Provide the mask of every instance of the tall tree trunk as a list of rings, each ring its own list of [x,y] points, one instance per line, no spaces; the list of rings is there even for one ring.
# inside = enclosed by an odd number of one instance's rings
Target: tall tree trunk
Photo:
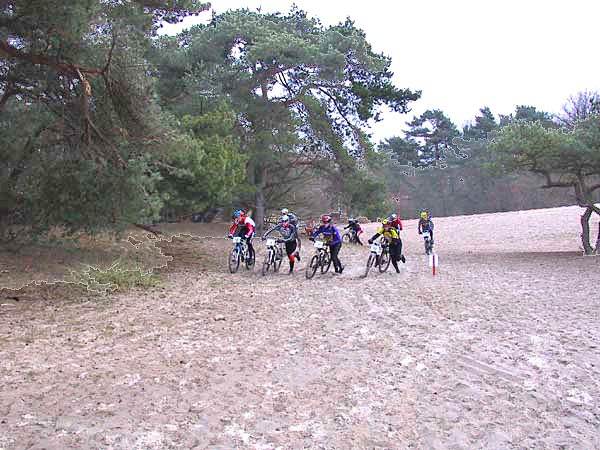
[[[592,208],[588,207],[585,211],[580,220],[582,229],[582,236],[581,234],[582,243],[585,255],[589,255],[593,254],[593,250],[590,244],[590,239],[589,220],[591,216],[592,212]]]
[[[439,182],[442,206],[443,213],[443,217],[445,217],[449,216],[448,206],[447,195],[447,190],[448,185],[447,180],[445,177],[441,176],[439,178]]]
[[[262,233],[265,215],[265,211],[266,207],[264,193],[262,187],[257,187],[256,196],[256,210],[254,219],[256,223],[257,229],[257,233]]]
[[[255,202],[256,202],[254,219],[256,223],[257,229],[257,234],[262,233],[266,209],[265,191],[264,193],[267,175],[267,170],[264,166],[257,169],[256,191]]]

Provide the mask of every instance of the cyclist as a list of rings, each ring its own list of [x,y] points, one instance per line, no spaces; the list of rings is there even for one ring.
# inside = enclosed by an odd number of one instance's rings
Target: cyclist
[[[298,220],[297,215],[294,214],[289,212],[288,208],[283,208],[281,211],[282,217],[284,216],[288,216],[289,218],[289,222],[297,228],[298,226]]]
[[[392,213],[387,219],[391,226],[398,229],[400,231],[402,231],[403,227],[401,221],[396,213]]]
[[[274,231],[278,231],[284,241],[287,255],[289,258],[290,269],[288,274],[292,274],[296,258],[300,262],[300,256],[297,247],[297,243],[298,235],[296,226],[292,224],[290,218],[285,215],[281,217],[281,222],[270,229],[263,235],[262,240],[265,240],[268,235]]]
[[[396,262],[400,260],[404,263],[407,261],[402,253],[402,242],[400,238],[400,233],[396,227],[392,226],[392,222],[387,219],[382,220],[382,228],[368,241],[371,245],[381,234],[389,241],[389,250],[392,263],[397,273],[401,272],[400,271]]]
[[[348,225],[343,229],[345,230],[350,228],[354,234],[355,237],[357,241],[360,245],[363,245],[361,241],[360,240],[359,236],[363,231],[360,225],[356,219],[348,219]]]
[[[313,242],[319,234],[323,234],[325,242],[329,247],[331,259],[334,265],[335,273],[342,274],[344,268],[339,259],[338,254],[342,245],[342,240],[338,229],[332,223],[332,219],[330,215],[321,215],[321,225],[312,235],[309,239]]]
[[[429,232],[431,245],[433,245],[433,233],[434,225],[427,211],[422,211],[420,217],[418,224],[418,232],[420,236],[424,232]]]
[[[254,236],[256,227],[255,222],[241,210],[236,210],[234,213],[234,221],[229,231],[229,238],[232,238],[237,229],[237,236],[239,236],[246,240],[248,247],[250,261],[255,261],[255,253],[252,244],[252,240]]]

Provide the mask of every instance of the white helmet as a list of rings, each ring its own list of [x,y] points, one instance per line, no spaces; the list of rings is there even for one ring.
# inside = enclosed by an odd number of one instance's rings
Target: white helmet
[[[286,208],[283,208],[281,211],[282,215],[287,215],[289,212],[290,211]]]
[[[281,217],[281,221],[284,222],[289,222],[289,217],[288,215],[284,215]]]
[[[398,214],[395,213],[391,214],[392,221],[393,220],[397,219],[397,215]]]

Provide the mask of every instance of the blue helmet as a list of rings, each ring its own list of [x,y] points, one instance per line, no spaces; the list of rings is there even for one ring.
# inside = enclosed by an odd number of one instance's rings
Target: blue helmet
[[[238,218],[245,213],[244,212],[243,210],[236,210],[234,213],[234,218]]]

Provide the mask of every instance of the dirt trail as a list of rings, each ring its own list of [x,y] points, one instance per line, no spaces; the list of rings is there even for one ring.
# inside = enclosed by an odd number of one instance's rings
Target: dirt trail
[[[366,280],[361,277],[368,254],[367,247],[344,246],[340,255],[346,268],[342,277],[328,274],[306,281],[303,270],[313,250],[305,238],[299,271],[290,277],[285,261],[281,273],[262,277],[258,271],[228,274],[225,257],[231,242],[220,238],[197,241],[203,251],[219,257],[219,266],[208,272],[182,271],[172,275],[169,286],[148,292],[135,292],[102,301],[0,306],[0,449],[85,448],[129,449],[196,448],[224,449],[471,448],[600,448],[600,333],[599,258],[578,256],[578,207],[556,209],[436,219],[436,247],[442,267],[433,278],[413,221],[405,222],[404,242],[407,261],[400,274],[371,272]],[[368,237],[374,232],[376,224],[366,225]],[[259,262],[265,247],[257,242]],[[208,230],[217,237],[219,228]]]

